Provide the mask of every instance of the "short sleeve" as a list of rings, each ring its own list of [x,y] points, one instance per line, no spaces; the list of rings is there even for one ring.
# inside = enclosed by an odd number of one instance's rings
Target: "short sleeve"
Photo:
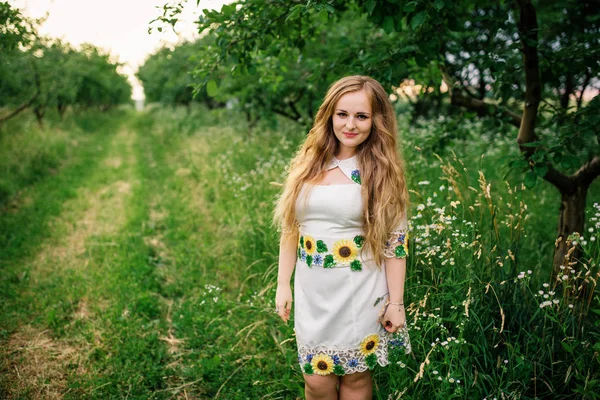
[[[408,225],[406,214],[404,214],[403,217],[397,227],[392,231],[390,233],[384,247],[383,255],[387,258],[404,258],[408,257],[408,242],[409,238]]]

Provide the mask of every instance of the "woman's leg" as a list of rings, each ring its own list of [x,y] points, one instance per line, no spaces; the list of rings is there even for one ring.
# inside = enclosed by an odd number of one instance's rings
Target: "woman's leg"
[[[325,376],[303,374],[305,382],[305,392],[306,400],[338,400],[337,386],[338,382],[338,377],[333,374]]]
[[[367,371],[350,374],[342,376],[340,380],[339,397],[340,400],[372,400],[372,380],[371,373],[368,369]]]

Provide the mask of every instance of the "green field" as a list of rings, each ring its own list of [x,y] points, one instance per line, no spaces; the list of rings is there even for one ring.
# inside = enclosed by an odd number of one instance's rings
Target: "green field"
[[[293,323],[285,326],[272,311],[277,269],[277,233],[271,225],[272,207],[287,163],[303,137],[300,127],[281,122],[277,127],[259,126],[250,132],[242,119],[225,111],[154,109],[143,114],[121,109],[98,115],[69,115],[65,121],[53,121],[40,130],[25,116],[0,130],[0,399],[91,399],[294,399],[303,397],[302,375],[297,367]],[[565,269],[561,284],[550,280],[560,197],[550,185],[540,181],[532,190],[523,189],[521,175],[504,167],[506,156],[519,154],[513,139],[482,135],[434,151],[437,136],[445,132],[434,122],[411,125],[401,117],[401,141],[411,192],[412,242],[405,299],[414,354],[396,359],[387,369],[375,369],[375,399],[422,398],[600,398],[600,298],[597,287],[600,247],[600,184],[597,180],[589,190],[584,239],[578,240],[584,250],[582,259]],[[460,128],[475,131],[479,127],[466,125]]]

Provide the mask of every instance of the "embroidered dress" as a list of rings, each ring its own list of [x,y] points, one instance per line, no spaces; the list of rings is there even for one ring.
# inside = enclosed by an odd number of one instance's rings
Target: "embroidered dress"
[[[356,156],[345,160],[333,159],[327,169],[339,168],[352,181],[345,184],[304,186],[295,208],[300,231],[295,276],[295,329],[298,348],[298,361],[303,372],[307,374],[327,375],[332,373],[342,375],[373,369],[377,364],[384,366],[388,364],[388,345],[410,352],[410,345],[407,331],[403,330],[393,336],[387,333],[378,320],[379,313],[388,296],[385,265],[377,268],[372,256],[363,250],[361,179]],[[405,219],[382,248],[384,257],[407,257],[407,227]]]

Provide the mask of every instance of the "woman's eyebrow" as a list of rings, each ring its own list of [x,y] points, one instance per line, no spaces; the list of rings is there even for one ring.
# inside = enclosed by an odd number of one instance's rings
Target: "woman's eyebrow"
[[[360,111],[355,114],[360,115],[358,114],[362,115],[368,115],[366,116],[370,115],[370,113],[361,111]],[[349,113],[345,110],[341,109],[336,109],[336,111],[340,112]]]

